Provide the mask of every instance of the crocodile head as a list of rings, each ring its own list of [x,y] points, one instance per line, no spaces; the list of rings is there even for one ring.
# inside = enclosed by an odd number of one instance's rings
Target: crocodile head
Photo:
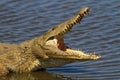
[[[50,57],[51,59],[55,59],[49,62],[53,63],[58,64],[60,64],[60,60],[62,61],[61,64],[64,64],[76,61],[91,60],[96,60],[100,58],[101,56],[90,53],[91,54],[85,53],[82,51],[72,49],[65,45],[64,40],[64,35],[71,30],[71,29],[75,24],[79,23],[82,18],[87,15],[87,14],[89,10],[89,9],[90,8],[87,7],[83,8],[79,11],[77,15],[74,16],[70,19],[58,25],[57,25],[51,29],[42,36],[43,41],[41,41],[42,47],[44,48],[42,48],[46,54],[49,58],[50,61]],[[58,59],[59,61],[59,62],[57,61]],[[48,64],[49,61],[48,61],[47,61]],[[55,62],[52,62],[53,61]]]

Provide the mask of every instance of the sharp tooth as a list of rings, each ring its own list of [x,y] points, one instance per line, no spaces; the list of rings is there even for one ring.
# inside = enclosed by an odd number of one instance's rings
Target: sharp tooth
[[[66,26],[65,29],[69,29],[69,26]]]
[[[73,24],[71,22],[71,27],[73,27]]]
[[[79,23],[80,19],[77,19],[76,22]]]
[[[66,26],[68,30],[69,29],[72,28],[68,25]]]
[[[71,24],[75,24],[74,25],[76,24],[75,21]]]
[[[87,12],[84,12],[84,15],[87,15]]]
[[[88,15],[88,12],[84,12],[84,16]]]
[[[81,17],[79,16],[78,15],[76,19],[79,19]]]
[[[82,18],[80,15],[79,17],[80,21]]]
[[[77,24],[76,20],[75,22],[74,20],[74,24]]]
[[[73,26],[70,24],[69,24],[68,23],[69,27]]]
[[[82,18],[84,15],[85,14],[81,14],[80,17]]]
[[[86,12],[89,12],[89,9],[87,9]]]
[[[65,34],[67,30],[65,28],[64,32]]]
[[[61,34],[64,34],[64,31],[62,31]]]

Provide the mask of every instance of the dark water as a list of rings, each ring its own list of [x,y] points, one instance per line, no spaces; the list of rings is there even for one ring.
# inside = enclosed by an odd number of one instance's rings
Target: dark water
[[[31,39],[37,36],[41,35],[47,30],[53,26],[64,21],[68,19],[78,12],[80,8],[88,6],[91,8],[90,13],[89,15],[82,20],[81,24],[75,26],[71,32],[65,36],[65,38],[66,44],[73,48],[82,49],[86,51],[87,52],[96,52],[96,54],[102,55],[102,59],[101,59],[97,61],[92,61],[80,62],[67,65],[62,67],[49,69],[48,68],[46,72],[34,72],[36,73],[18,75],[16,74],[10,75],[9,80],[103,80],[101,79],[108,80],[119,80],[120,78],[120,25],[120,0],[50,0],[0,0],[0,42],[13,43],[19,43],[25,40]]]

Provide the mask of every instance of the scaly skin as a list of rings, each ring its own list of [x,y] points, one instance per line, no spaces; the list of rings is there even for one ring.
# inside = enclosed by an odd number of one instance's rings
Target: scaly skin
[[[88,13],[89,9],[87,6],[86,8],[82,8],[78,13],[78,14],[74,16],[70,19],[58,25],[57,25],[51,29],[46,32],[46,33],[41,36],[28,41],[23,42],[19,44],[10,44],[0,43],[0,74],[1,76],[5,75],[9,73],[9,71],[18,72],[28,72],[36,70],[45,68],[56,67],[64,65],[70,63],[78,61],[92,60],[96,60],[102,57],[94,54],[85,54],[84,52],[80,51],[74,50],[68,47],[64,44],[64,40],[63,37],[67,32],[71,30],[71,29],[75,24],[79,23],[82,18]]]

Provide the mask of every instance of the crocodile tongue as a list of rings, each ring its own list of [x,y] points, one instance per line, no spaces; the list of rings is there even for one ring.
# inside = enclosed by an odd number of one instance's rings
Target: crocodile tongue
[[[58,48],[61,50],[65,51],[64,39],[62,39],[58,41]]]

